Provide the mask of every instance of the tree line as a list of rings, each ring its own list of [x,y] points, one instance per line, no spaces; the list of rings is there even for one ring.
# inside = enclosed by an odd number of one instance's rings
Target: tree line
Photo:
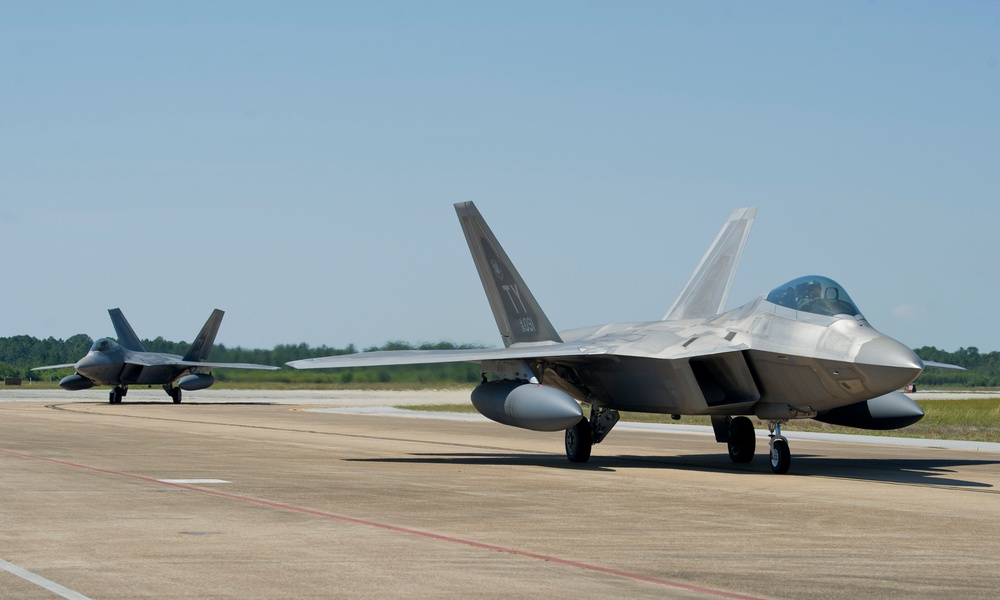
[[[965,371],[930,368],[925,369],[916,381],[916,386],[963,387],[1000,387],[1000,350],[982,354],[977,347],[961,348],[957,351],[951,352],[931,346],[924,346],[913,351],[922,359],[965,367]]]
[[[257,371],[233,369],[214,369],[213,374],[218,381],[303,384],[400,383],[441,384],[473,383],[481,379],[478,365],[466,363],[444,363],[431,365],[408,365],[327,370],[295,370],[287,367],[279,371]],[[73,372],[72,368],[31,372],[32,367],[74,363],[85,355],[93,344],[93,340],[85,334],[78,334],[65,340],[52,338],[40,339],[25,335],[0,338],[0,375],[38,381],[56,381]],[[215,344],[207,360],[215,362],[252,363],[285,367],[285,362],[308,358],[357,353],[357,347],[352,344],[339,348],[324,345],[315,347],[303,344],[279,344],[272,349],[251,349]],[[401,341],[391,341],[381,346],[368,347],[363,351],[394,350],[437,350],[482,348],[478,345],[444,342],[413,344]],[[173,354],[183,356],[190,344],[184,341],[176,342],[158,338],[140,340],[147,351]]]
[[[472,383],[481,379],[478,365],[466,363],[444,363],[431,365],[413,365],[301,371],[285,368],[280,371],[255,371],[222,369],[212,372],[221,381],[300,383],[305,384],[338,383],[344,384],[359,383]],[[65,340],[52,338],[40,339],[25,335],[0,338],[0,376],[37,380],[56,380],[72,372],[71,368],[52,371],[30,371],[32,367],[73,363],[86,354],[94,341],[86,334],[77,334]],[[974,346],[951,352],[931,346],[925,346],[914,350],[923,360],[965,366],[965,371],[926,369],[916,381],[917,386],[946,387],[1000,387],[1000,351],[982,353]],[[278,345],[271,349],[249,349],[218,344],[213,347],[209,360],[216,362],[241,362],[282,366],[289,361],[316,357],[356,353],[357,349],[352,343],[342,348],[323,346],[313,347],[303,343]],[[364,351],[393,350],[433,350],[482,348],[477,345],[442,342],[413,345],[403,341],[391,341],[381,346],[364,348]],[[142,343],[148,351],[183,355],[189,346],[187,342],[174,342],[158,337],[152,340],[144,339]]]

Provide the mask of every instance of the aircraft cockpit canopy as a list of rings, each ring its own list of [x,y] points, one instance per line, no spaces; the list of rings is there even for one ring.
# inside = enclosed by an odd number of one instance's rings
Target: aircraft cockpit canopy
[[[829,278],[818,276],[807,276],[796,279],[776,288],[769,293],[766,300],[777,305],[800,311],[829,316],[839,315],[858,316],[860,312],[843,287]]]
[[[108,338],[100,338],[94,342],[91,348],[91,351],[102,352],[107,352],[118,345],[112,340]]]

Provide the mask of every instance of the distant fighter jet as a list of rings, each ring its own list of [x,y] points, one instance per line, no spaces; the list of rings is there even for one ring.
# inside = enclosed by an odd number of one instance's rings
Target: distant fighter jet
[[[454,205],[506,348],[424,351],[386,351],[292,361],[287,364],[298,369],[469,361],[482,364],[483,380],[472,392],[472,403],[479,412],[498,423],[539,431],[565,430],[565,451],[570,462],[589,461],[592,445],[601,442],[619,420],[619,411],[710,416],[717,441],[728,444],[729,456],[734,463],[748,463],[755,454],[755,434],[750,415],[769,424],[771,470],[782,474],[790,468],[790,450],[780,426],[790,420],[808,418],[839,425],[873,429],[897,429],[915,423],[924,416],[921,407],[897,390],[915,380],[925,366],[949,366],[922,362],[909,348],[872,328],[842,286],[827,277],[811,276],[797,278],[738,308],[723,312],[757,208],[735,210],[662,321],[606,324],[557,333],[472,202]],[[578,401],[591,405],[588,419]]]
[[[118,339],[101,338],[95,341],[87,354],[76,363],[36,367],[31,370],[51,369],[73,367],[76,372],[62,379],[59,384],[65,390],[82,390],[98,385],[114,385],[109,397],[110,403],[120,403],[127,393],[129,385],[162,385],[175,404],[181,402],[182,390],[200,390],[211,386],[215,380],[210,371],[214,368],[231,368],[277,370],[276,366],[240,363],[210,363],[205,361],[211,350],[224,314],[223,310],[215,309],[183,357],[171,354],[147,352],[120,309],[116,308],[109,311]]]

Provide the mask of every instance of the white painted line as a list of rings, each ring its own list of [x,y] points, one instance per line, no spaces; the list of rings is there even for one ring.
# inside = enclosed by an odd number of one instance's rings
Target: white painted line
[[[206,478],[208,479],[158,479],[157,481],[164,483],[181,484],[228,484],[233,482],[227,480]]]
[[[68,600],[91,600],[90,598],[27,570],[17,566],[0,558],[0,568],[10,573]]]

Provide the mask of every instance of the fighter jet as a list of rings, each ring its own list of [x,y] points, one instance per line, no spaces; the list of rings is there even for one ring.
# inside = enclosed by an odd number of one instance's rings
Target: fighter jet
[[[791,463],[789,445],[780,428],[790,420],[810,418],[833,424],[871,429],[897,429],[914,423],[923,417],[922,408],[898,390],[913,381],[926,365],[908,347],[874,329],[842,286],[826,276],[806,276],[788,282],[738,308],[723,313],[757,208],[735,209],[662,321],[609,324],[557,332],[472,202],[454,205],[505,346],[495,349],[424,351],[385,351],[291,361],[288,365],[301,369],[467,361],[482,364],[482,381],[472,392],[471,402],[480,413],[502,424],[539,431],[565,430],[565,453],[570,462],[588,462],[593,445],[602,442],[619,420],[619,411],[710,416],[717,442],[726,443],[733,463],[749,463],[755,454],[756,436],[750,416],[768,424],[771,470],[785,474]],[[580,403],[591,405],[586,417]]]
[[[215,309],[183,357],[173,354],[148,352],[119,308],[108,310],[118,339],[102,338],[95,341],[87,354],[76,363],[36,367],[31,370],[40,370],[72,367],[76,372],[63,378],[58,385],[67,390],[82,390],[98,385],[113,385],[109,398],[110,403],[120,403],[127,393],[129,385],[162,385],[175,404],[182,401],[182,390],[200,390],[211,386],[215,380],[211,373],[212,368],[231,368],[277,370],[275,366],[242,363],[211,363],[205,361],[211,350],[225,311]]]

